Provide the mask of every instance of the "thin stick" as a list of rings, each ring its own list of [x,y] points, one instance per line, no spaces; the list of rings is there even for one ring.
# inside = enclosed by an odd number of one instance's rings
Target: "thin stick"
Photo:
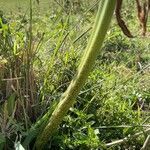
[[[122,144],[127,142],[128,140],[132,138],[136,138],[144,133],[150,133],[150,128],[146,129],[143,133],[142,131],[137,133],[133,135],[129,135],[129,136],[119,140],[109,143],[106,144],[106,147],[109,147]]]
[[[104,129],[117,128],[127,128],[140,127],[150,127],[150,125],[144,125],[146,124],[142,125],[126,125],[112,126],[105,126],[95,127],[98,129]]]
[[[144,143],[142,148],[140,149],[143,150],[149,150],[150,146],[150,135],[148,135]]]

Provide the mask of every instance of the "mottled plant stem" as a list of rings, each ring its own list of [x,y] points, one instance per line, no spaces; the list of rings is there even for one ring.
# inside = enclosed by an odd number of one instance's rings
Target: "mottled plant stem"
[[[40,150],[44,149],[44,147],[48,141],[56,131],[61,122],[71,106],[74,104],[76,98],[84,84],[90,72],[93,67],[95,60],[97,56],[100,52],[100,48],[101,48],[110,23],[113,15],[116,3],[116,0],[101,0],[99,8],[91,36],[84,54],[81,60],[81,62],[78,69],[76,74],[65,93],[62,96],[59,103],[58,104],[51,116],[46,127],[44,129],[42,133],[37,137],[36,144],[36,149]]]

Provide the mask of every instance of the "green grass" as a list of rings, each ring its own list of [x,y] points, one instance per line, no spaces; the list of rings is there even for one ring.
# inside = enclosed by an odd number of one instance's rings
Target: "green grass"
[[[35,122],[43,116],[49,107],[53,110],[61,95],[65,91],[74,75],[79,64],[79,61],[91,32],[87,32],[79,39],[77,38],[83,33],[93,24],[96,8],[89,10],[95,2],[83,1],[80,11],[71,9],[65,10],[53,1],[48,1],[49,5],[44,6],[47,7],[42,10],[43,6],[34,5],[32,23],[33,29],[32,47],[28,58],[30,36],[29,27],[30,18],[29,13],[25,14],[25,10],[30,7],[26,1],[21,3],[21,7],[25,7],[20,12],[14,13],[18,8],[18,2],[2,0],[0,2],[4,11],[4,17],[7,19],[9,26],[3,24],[3,29],[0,30],[0,112],[0,148],[13,149],[15,141],[20,141],[22,145],[24,140],[27,136],[30,128],[34,126]],[[130,7],[123,11],[124,19],[128,19],[128,24],[132,30],[133,34],[139,36],[133,39],[129,39],[124,36],[117,25],[114,19],[103,46],[103,50],[98,57],[95,65],[85,85],[77,98],[77,104],[71,109],[61,125],[59,130],[53,138],[49,141],[48,146],[52,149],[97,149],[98,147],[105,150],[105,144],[115,140],[120,139],[145,129],[142,125],[148,125],[150,122],[149,116],[150,88],[150,71],[148,66],[150,62],[150,50],[149,37],[140,37],[137,21],[134,17],[136,16],[135,12],[130,13],[130,18],[127,14],[133,7],[129,2],[125,4]],[[147,135],[135,139],[131,139],[128,143],[109,148],[113,150],[123,148],[140,149],[142,146]],[[29,146],[32,148],[37,133],[36,132]],[[36,127],[43,126],[48,119],[44,119],[43,124],[37,123]],[[12,14],[8,13],[12,9]],[[30,67],[27,65],[30,61]],[[127,126],[119,128],[122,125]],[[75,39],[78,39],[75,43]]]
[[[14,13],[18,12],[18,10],[23,12],[27,10],[29,7],[29,0],[2,0],[0,1],[1,9],[2,10],[3,10],[7,13],[13,12]],[[46,8],[47,11],[51,3],[49,0],[43,0],[41,1],[40,2],[40,7],[42,10],[43,12]],[[34,0],[35,7],[38,7],[36,2]]]

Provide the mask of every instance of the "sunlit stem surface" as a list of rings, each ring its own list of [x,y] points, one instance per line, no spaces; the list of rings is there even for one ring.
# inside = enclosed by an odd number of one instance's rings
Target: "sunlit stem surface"
[[[100,4],[99,5],[99,9],[97,13],[97,15],[94,26],[93,27],[92,33],[88,43],[87,48],[86,48],[82,58],[76,74],[70,84],[68,88],[61,98],[60,101],[52,114],[48,122],[48,123],[41,134],[37,137],[36,144],[36,149],[40,149],[38,150],[44,149],[44,147],[48,141],[56,131],[58,128],[64,117],[68,111],[71,106],[75,103],[76,98],[87,79],[90,72],[93,67],[96,58],[99,53],[103,43],[106,34],[113,15],[116,3],[116,0],[101,0]]]

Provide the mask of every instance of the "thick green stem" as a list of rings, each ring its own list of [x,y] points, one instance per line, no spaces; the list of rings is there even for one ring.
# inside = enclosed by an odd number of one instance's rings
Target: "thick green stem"
[[[84,54],[81,60],[81,64],[80,64],[77,72],[74,78],[66,91],[62,96],[59,103],[54,111],[51,116],[49,120],[47,125],[43,131],[42,134],[37,137],[36,146],[37,149],[43,149],[45,145],[53,134],[55,133],[58,127],[62,121],[64,116],[65,116],[69,109],[74,103],[77,96],[84,84],[94,64],[95,60],[97,56],[100,52],[100,48],[101,48],[110,23],[115,8],[116,2],[116,0],[101,0],[100,6],[97,15],[96,19],[90,39],[88,45]]]

